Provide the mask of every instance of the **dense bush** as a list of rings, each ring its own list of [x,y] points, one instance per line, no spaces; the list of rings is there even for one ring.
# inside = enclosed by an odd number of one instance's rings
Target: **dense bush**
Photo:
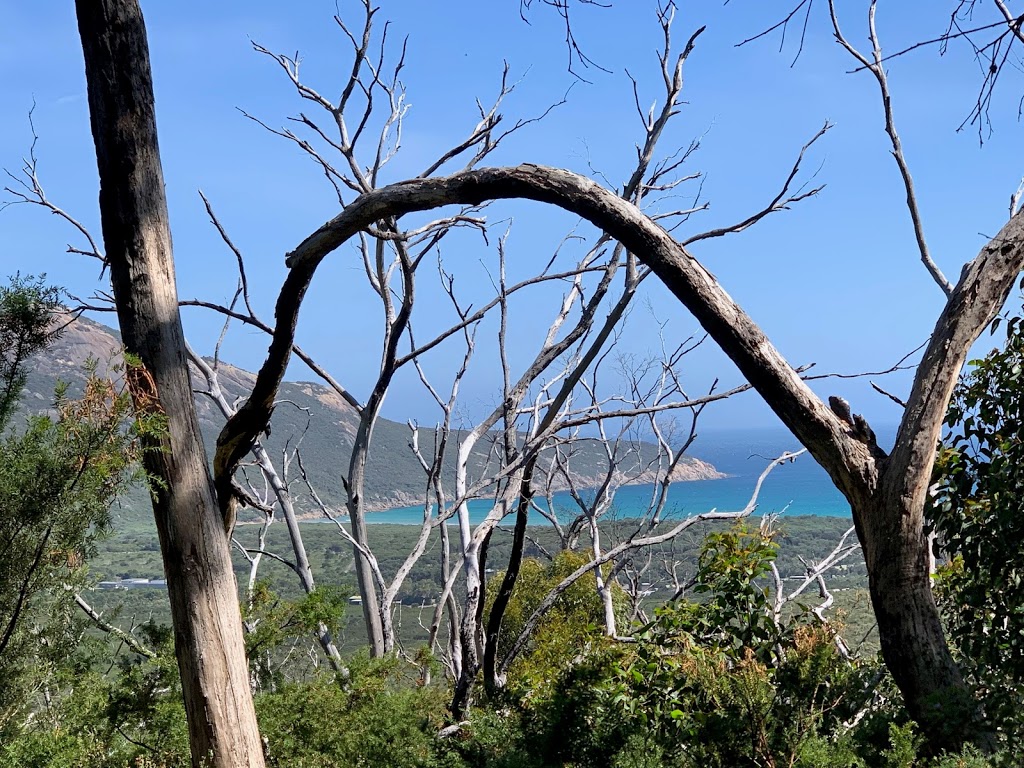
[[[694,599],[660,607],[653,621],[633,633],[635,642],[621,643],[603,637],[592,622],[601,614],[592,590],[562,608],[562,612],[577,610],[574,635],[560,619],[540,628],[525,665],[511,682],[508,696],[477,711],[452,747],[466,765],[535,768],[551,766],[610,768],[790,766],[794,768],[906,768],[926,766],[980,768],[991,764],[972,752],[930,763],[917,755],[920,742],[880,661],[846,659],[835,642],[840,626],[821,623],[811,612],[796,612],[778,623],[771,618],[770,594],[762,579],[778,549],[774,541],[759,531],[740,528],[708,535],[701,550]],[[524,594],[537,594],[553,582],[559,563],[546,566],[535,562],[524,573]],[[560,655],[542,650],[561,646]]]
[[[811,752],[826,753],[829,761],[852,748],[820,739],[837,734],[841,722],[867,703],[864,694],[866,665],[849,663],[835,650],[835,627],[819,625],[804,615],[780,626],[772,620],[766,587],[759,582],[775,555],[776,545],[759,533],[741,528],[708,536],[701,552],[695,590],[701,602],[679,601],[659,609],[654,620],[635,634],[636,643],[617,643],[593,637],[572,657],[562,654],[563,664],[556,679],[546,688],[520,700],[520,718],[525,748],[540,765],[634,766],[651,765],[707,766],[836,764],[808,762]]]
[[[28,359],[54,339],[60,292],[33,279],[14,280],[9,288],[0,288],[0,551],[0,741],[44,692],[40,687],[45,671],[61,663],[75,643],[70,598],[82,582],[85,563],[110,523],[109,506],[137,475],[141,435],[161,428],[158,417],[144,422],[134,418],[129,395],[121,386],[89,369],[81,396],[68,398],[66,386],[58,386],[50,413],[16,419],[17,398],[25,382]]]
[[[48,681],[52,688],[48,703],[0,748],[0,768],[181,768],[190,766],[187,732],[170,631],[148,623],[139,629],[140,638],[158,653],[152,660],[132,654],[119,655],[107,675],[100,671],[100,661],[106,657],[91,643],[84,643],[70,659],[67,671]]]
[[[1021,557],[1021,542],[1024,538],[1024,330],[1022,317],[1005,321],[1006,335],[1003,346],[972,362],[970,370],[957,387],[947,417],[948,432],[936,462],[936,492],[928,513],[948,559],[941,571],[941,603],[961,666],[974,686],[990,725],[1013,751],[1024,749],[1024,713],[1019,705],[1024,695],[1024,562]]]
[[[403,676],[402,664],[396,660],[372,661],[360,657],[353,660],[349,684],[343,688],[330,678],[320,676],[309,682],[284,686],[279,691],[258,696],[256,702],[262,732],[266,741],[269,764],[299,768],[331,768],[345,766],[390,766],[401,768],[454,765],[438,746],[435,736],[443,724],[445,691],[437,687],[418,687],[413,678]]]
[[[424,685],[416,667],[400,660],[371,661],[360,655],[350,660],[351,675],[344,683],[320,671],[265,677],[258,659],[253,668],[256,702],[269,765],[281,768],[326,768],[376,765],[415,768],[591,768],[738,768],[770,766],[797,768],[982,768],[1015,764],[990,762],[973,752],[929,762],[918,756],[919,739],[898,703],[898,695],[876,661],[844,659],[835,642],[839,628],[800,611],[777,623],[770,618],[770,596],[761,579],[775,554],[776,544],[758,531],[739,528],[709,535],[700,552],[695,598],[666,605],[626,643],[604,637],[595,621],[602,613],[591,584],[581,583],[542,625],[502,696],[482,704],[457,729],[447,728],[447,684]],[[95,644],[83,643],[51,681],[50,699],[0,747],[0,768],[129,768],[176,768],[189,765],[186,728],[169,632],[148,624],[138,633],[157,657],[122,654],[108,672]],[[300,609],[262,590],[256,610],[265,627],[255,637],[280,662],[305,655],[295,632]],[[584,560],[580,555],[564,555],[549,564],[528,563],[508,632],[515,632],[545,590]]]
[[[603,606],[595,588],[593,574],[578,580],[565,591],[541,619],[526,648],[509,667],[509,683],[516,695],[535,695],[554,680],[567,663],[573,659],[573,650],[586,648],[602,636]],[[506,610],[498,643],[498,658],[504,657],[539,604],[555,586],[590,559],[580,552],[562,551],[548,564],[529,558],[523,561],[515,590]],[[616,590],[613,599],[620,615],[625,608],[622,593]],[[501,582],[501,573],[489,581],[491,600]]]

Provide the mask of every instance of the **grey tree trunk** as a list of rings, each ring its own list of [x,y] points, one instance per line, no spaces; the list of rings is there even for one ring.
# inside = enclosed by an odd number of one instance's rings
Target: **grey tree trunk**
[[[263,768],[264,758],[249,686],[239,605],[224,523],[216,499],[196,417],[178,308],[166,200],[156,132],[155,109],[146,33],[138,0],[75,0],[83,48],[91,119],[99,170],[102,229],[120,327],[126,351],[139,358],[143,366],[128,378],[137,407],[167,415],[167,434],[145,454],[145,469],[157,480],[153,500],[171,606],[175,643],[188,721],[193,766]]]
[[[964,740],[973,740],[986,747],[992,746],[992,736],[981,728],[975,717],[976,705],[956,665],[950,655],[931,589],[928,561],[929,545],[921,529],[913,531],[913,510],[902,508],[898,500],[883,498],[881,508],[860,506],[854,510],[855,522],[868,560],[869,590],[878,624],[883,656],[912,716],[928,739],[930,750],[957,749]],[[903,525],[891,526],[893,520],[905,521]]]
[[[366,463],[379,403],[372,403],[367,405],[367,410],[373,409],[371,417],[362,416],[352,451],[347,489],[349,497],[347,504],[350,516],[351,533],[354,540],[353,554],[359,592],[362,599],[362,609],[371,657],[382,658],[386,647],[378,595],[370,563],[361,548],[368,549],[368,534],[363,505],[363,497]]]

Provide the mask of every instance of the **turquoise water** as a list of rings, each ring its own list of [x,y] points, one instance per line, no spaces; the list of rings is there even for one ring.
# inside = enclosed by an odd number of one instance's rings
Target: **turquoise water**
[[[724,479],[674,483],[670,490],[666,511],[675,515],[690,515],[712,510],[731,511],[746,507],[758,477],[771,460],[785,451],[795,451],[800,447],[788,433],[780,429],[711,432],[699,438],[689,453],[708,462],[730,476]],[[804,515],[849,517],[851,513],[847,501],[834,486],[828,476],[806,453],[794,462],[775,468],[763,485],[755,514],[785,511],[786,515]],[[622,487],[616,495],[615,513],[620,517],[633,517],[643,513],[651,500],[653,489],[650,485]],[[422,520],[422,507],[410,507],[374,513],[368,516],[369,523],[419,524]],[[485,500],[470,503],[471,521],[475,524],[482,520],[492,506]],[[571,512],[575,505],[563,493],[555,496],[555,504],[564,503]]]

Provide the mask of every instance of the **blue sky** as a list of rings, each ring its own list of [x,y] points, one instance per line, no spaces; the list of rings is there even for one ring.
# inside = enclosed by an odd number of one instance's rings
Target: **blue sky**
[[[816,9],[800,60],[775,37],[739,48],[734,44],[776,21],[785,4],[734,0],[681,3],[674,30],[680,45],[697,26],[708,25],[687,65],[686,104],[662,146],[666,151],[704,136],[687,169],[706,174],[701,197],[712,205],[680,231],[686,235],[741,220],[771,199],[801,147],[827,119],[836,124],[805,161],[805,174],[827,185],[822,194],[739,235],[699,244],[693,250],[794,365],[816,362],[818,370],[850,372],[886,368],[925,339],[943,301],[918,259],[897,173],[888,151],[875,84],[866,74],[847,74],[852,62],[832,40],[823,7]],[[273,63],[251,51],[250,39],[278,52],[301,53],[304,80],[333,97],[342,83],[349,49],[332,19],[335,3],[207,2],[144,2],[152,49],[161,145],[170,203],[180,295],[224,302],[234,287],[234,263],[208,222],[196,190],[203,189],[247,259],[256,307],[269,320],[286,252],[338,210],[333,194],[309,160],[241,115],[239,107],[277,127],[302,110],[309,111]],[[658,95],[658,31],[652,3],[622,0],[609,9],[579,9],[576,32],[587,53],[610,72],[583,70],[587,83],[569,73],[559,19],[539,8],[523,24],[515,0],[425,2],[382,0],[380,18],[391,18],[393,37],[410,36],[404,81],[411,106],[390,181],[415,172],[473,127],[475,98],[488,103],[496,91],[503,59],[520,85],[503,110],[507,120],[536,115],[570,89],[568,102],[537,127],[521,132],[493,157],[493,163],[535,162],[601,173],[617,185],[626,179],[640,130],[626,68],[640,81],[644,106]],[[892,62],[890,76],[898,125],[914,173],[933,255],[951,280],[1006,219],[1008,199],[1024,175],[1017,72],[1010,71],[994,109],[995,131],[981,148],[975,131],[956,132],[977,96],[978,66],[959,45],[942,57],[926,48]],[[26,114],[34,101],[40,177],[51,198],[98,234],[97,184],[73,4],[0,1],[0,104],[0,165],[16,172],[31,140]],[[379,355],[379,315],[353,251],[343,250],[319,274],[300,319],[299,342],[358,395],[367,392]],[[75,234],[45,212],[15,205],[0,213],[0,256],[6,272],[43,272],[81,296],[99,288],[97,262],[62,253]],[[576,220],[535,205],[511,204],[488,210],[489,221],[515,220],[509,242],[510,272],[525,275],[545,262]],[[632,315],[621,346],[639,355],[656,350],[659,322],[670,342],[700,331],[693,320],[661,287],[652,284]],[[883,3],[878,24],[887,51],[936,35],[945,29],[944,2]],[[478,303],[491,291],[482,261],[494,262],[494,252],[469,236],[445,247],[444,258],[468,300]],[[482,327],[480,362],[467,381],[463,412],[470,419],[496,401],[498,386],[490,343],[494,326]],[[823,395],[842,394],[877,424],[895,421],[896,408],[861,381],[830,380],[814,385]],[[525,361],[541,339],[550,293],[516,304],[513,357]],[[707,411],[708,427],[763,426],[775,417],[750,393]],[[413,376],[397,381],[384,415],[430,423],[438,416]],[[727,386],[740,381],[733,367],[711,346],[689,357],[683,373],[696,394],[717,377]],[[225,358],[245,367],[257,367],[267,344],[262,334],[236,328],[225,346]],[[185,311],[186,332],[199,351],[211,350],[220,322],[195,309]],[[852,42],[864,44],[865,2],[844,2],[845,27]],[[460,349],[431,356],[427,368],[441,383]],[[443,309],[424,305],[420,336],[443,316]],[[907,377],[892,377],[885,386],[902,395],[909,387]],[[341,14],[359,24],[358,4],[340,2]],[[291,377],[310,378],[295,365]]]

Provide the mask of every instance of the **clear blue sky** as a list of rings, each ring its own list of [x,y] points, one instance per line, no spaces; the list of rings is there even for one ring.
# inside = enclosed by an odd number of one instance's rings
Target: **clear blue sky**
[[[896,169],[889,154],[874,82],[865,74],[847,74],[852,62],[832,40],[823,6],[815,11],[802,57],[792,67],[793,47],[779,53],[777,36],[739,49],[734,44],[766,27],[782,13],[784,2],[682,2],[674,30],[680,45],[697,26],[708,25],[687,65],[686,105],[661,147],[667,150],[705,136],[688,168],[706,173],[702,198],[712,205],[680,231],[687,234],[731,223],[762,207],[773,196],[802,144],[828,119],[837,125],[811,152],[804,166],[827,186],[822,194],[739,235],[695,246],[694,252],[796,365],[814,362],[821,372],[882,369],[925,340],[943,299],[919,263]],[[268,320],[283,272],[283,255],[338,210],[332,193],[307,158],[240,115],[239,107],[278,127],[310,104],[301,103],[273,62],[252,52],[249,40],[302,57],[304,79],[334,98],[348,63],[346,42],[332,21],[334,3],[210,2],[144,2],[152,48],[161,144],[170,202],[180,295],[224,302],[234,287],[234,262],[208,223],[196,190],[204,190],[248,260],[256,305]],[[588,54],[611,73],[582,69],[590,83],[571,76],[558,18],[538,8],[525,25],[514,0],[382,1],[381,18],[392,18],[394,38],[410,35],[404,82],[411,107],[391,181],[420,168],[473,126],[475,99],[492,100],[504,59],[521,84],[504,109],[507,121],[536,115],[573,85],[567,105],[509,142],[494,163],[538,162],[588,172],[591,165],[617,185],[625,180],[640,130],[625,67],[640,81],[644,106],[659,93],[656,51],[660,41],[652,2],[622,0],[610,9],[581,9],[576,18],[578,35]],[[898,124],[915,177],[933,254],[951,280],[1004,221],[1009,197],[1024,174],[1020,124],[1016,115],[1021,79],[1009,70],[993,111],[996,132],[981,149],[975,131],[955,132],[976,98],[978,67],[959,45],[943,57],[930,48],[893,61],[890,74]],[[96,176],[73,3],[0,1],[0,165],[15,172],[30,143],[27,112],[35,100],[40,176],[50,197],[99,234]],[[317,279],[300,320],[299,342],[358,395],[366,393],[379,356],[379,315],[352,250],[336,253]],[[0,254],[5,272],[43,272],[82,296],[99,287],[97,262],[62,253],[75,234],[47,213],[15,205],[0,213]],[[510,270],[523,275],[545,262],[575,220],[533,205],[507,205],[489,209],[489,220],[516,219],[509,243]],[[669,340],[699,332],[695,323],[660,286],[651,286],[633,314],[622,346],[640,354],[656,348],[655,321],[668,321]],[[879,30],[888,51],[943,32],[946,1],[884,3],[879,12]],[[477,239],[446,245],[445,258],[468,299],[480,304],[491,290],[480,260],[495,260]],[[827,381],[814,386],[824,394],[842,394],[878,425],[897,419],[896,408],[861,382]],[[750,393],[708,411],[708,426],[761,426],[775,419]],[[517,306],[514,355],[524,360],[541,340],[547,293]],[[464,411],[470,418],[495,401],[498,386],[492,354],[485,348],[466,389]],[[718,376],[727,387],[740,379],[721,354],[710,348],[690,357],[684,373],[695,394]],[[384,415],[433,422],[437,414],[414,379],[399,380]],[[247,368],[259,365],[267,340],[257,332],[235,329],[224,357]],[[185,310],[186,333],[201,352],[212,349],[220,321],[198,310]],[[845,2],[848,38],[862,45],[866,2]],[[458,349],[428,361],[439,384]],[[419,327],[425,332],[441,310],[425,305]],[[341,1],[341,13],[358,25],[359,6]],[[888,379],[892,391],[906,393],[908,379]],[[481,348],[494,337],[493,325],[481,330]],[[296,365],[290,376],[311,378]]]

